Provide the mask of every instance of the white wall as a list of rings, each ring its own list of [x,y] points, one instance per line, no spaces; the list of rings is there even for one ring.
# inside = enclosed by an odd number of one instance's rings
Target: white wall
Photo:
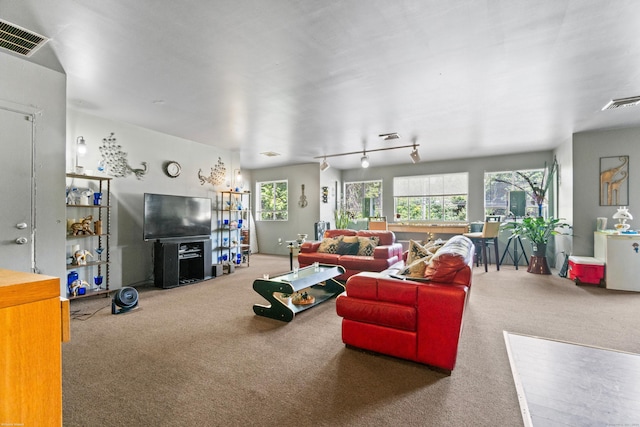
[[[64,253],[66,221],[64,191],[65,128],[66,102],[66,76],[62,74],[4,53],[0,53],[0,99],[25,107],[30,111],[34,109],[39,111],[35,119],[35,171],[34,175],[36,188],[35,210],[37,225],[35,237],[35,246],[36,272],[61,278],[61,292],[64,292],[66,284],[66,273]],[[24,165],[26,175],[30,174],[30,165]],[[3,196],[1,203],[12,203]],[[12,184],[5,181],[4,187]]]
[[[257,193],[255,183],[260,182],[279,180],[288,180],[289,202],[289,221],[256,221],[257,238],[260,252],[270,254],[289,255],[289,250],[285,241],[296,239],[299,233],[307,234],[311,238],[314,232],[314,224],[320,220],[321,200],[321,184],[319,167],[317,163],[306,164],[274,168],[256,169],[251,171],[254,184],[252,189],[254,198],[253,207],[257,206]],[[305,184],[305,195],[309,204],[303,208],[299,206],[300,197],[302,193],[301,185]],[[323,220],[329,220],[333,223],[332,218],[323,218]]]
[[[640,186],[640,173],[636,167],[640,154],[640,128],[627,128],[623,129],[593,131],[574,134],[573,141],[573,157],[574,161],[573,176],[574,189],[572,202],[574,215],[573,219],[574,231],[573,254],[583,256],[593,256],[593,233],[596,228],[596,217],[607,217],[609,229],[615,221],[611,217],[617,210],[615,206],[599,206],[599,178],[600,158],[627,155],[629,156],[629,211],[635,218],[630,222],[632,229],[639,229],[640,201],[637,190]]]
[[[152,280],[153,266],[152,242],[143,242],[143,193],[155,193],[215,198],[218,191],[227,187],[215,188],[206,182],[203,186],[198,179],[198,171],[202,168],[202,175],[208,175],[220,156],[226,167],[228,180],[239,166],[239,154],[124,123],[111,121],[75,110],[69,110],[67,117],[67,169],[70,170],[75,159],[74,148],[77,137],[82,135],[87,143],[89,151],[86,156],[80,159],[79,163],[95,173],[101,156],[99,150],[103,140],[113,132],[124,152],[128,153],[128,164],[134,168],[140,168],[143,161],[148,163],[148,172],[140,181],[133,175],[112,179],[112,226],[110,275],[112,290]],[[170,178],[163,172],[163,164],[170,160],[178,161],[182,167],[182,174],[176,178]]]
[[[554,152],[556,156],[559,166],[557,179],[558,187],[558,193],[556,198],[557,208],[557,212],[555,216],[562,218],[568,223],[573,225],[573,195],[574,191],[573,172],[574,159],[573,158],[573,146],[571,138],[562,143]],[[564,255],[571,255],[573,251],[573,238],[574,230],[571,230],[571,235],[557,235],[554,240],[555,242],[555,254],[556,266],[560,267],[564,259]]]

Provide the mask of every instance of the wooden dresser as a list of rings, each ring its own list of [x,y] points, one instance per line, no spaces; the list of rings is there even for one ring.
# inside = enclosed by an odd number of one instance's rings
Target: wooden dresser
[[[55,277],[0,269],[0,370],[2,378],[0,385],[0,425],[49,426],[62,426],[62,366],[61,343],[70,340],[69,323],[69,301],[60,297],[60,279]]]

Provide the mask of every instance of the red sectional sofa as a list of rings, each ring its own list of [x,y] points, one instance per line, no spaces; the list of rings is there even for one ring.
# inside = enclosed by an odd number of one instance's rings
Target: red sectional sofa
[[[305,242],[301,245],[298,260],[299,266],[304,267],[317,262],[323,264],[340,265],[346,269],[345,273],[337,277],[338,280],[345,280],[357,273],[365,271],[380,272],[385,270],[402,260],[403,252],[402,244],[395,242],[395,235],[392,231],[376,230],[361,230],[357,231],[349,229],[334,229],[325,231],[323,238],[328,239],[335,238],[339,236],[354,236],[366,238],[377,237],[379,241],[371,255],[352,255],[322,252],[317,252],[322,242],[318,241]]]
[[[463,254],[450,255],[446,244],[438,251],[427,267],[426,279],[405,279],[393,274],[403,269],[405,263],[401,262],[386,271],[378,273],[360,273],[353,276],[346,282],[346,292],[338,297],[336,303],[337,314],[342,317],[342,340],[347,345],[417,362],[439,368],[448,373],[454,369],[463,322],[463,317],[471,285],[474,247],[470,241],[463,241],[465,246]]]

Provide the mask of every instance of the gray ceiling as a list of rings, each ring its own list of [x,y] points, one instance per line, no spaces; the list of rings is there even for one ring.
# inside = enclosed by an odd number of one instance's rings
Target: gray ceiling
[[[600,111],[610,99],[640,95],[640,0],[543,0],[349,0],[185,0],[181,1],[139,0],[81,1],[73,0],[0,0],[0,18],[52,38],[50,42],[28,59],[67,73],[69,106],[100,116],[130,123],[202,143],[240,150],[243,169],[314,162],[314,156],[419,143],[422,161],[551,149],[568,140],[573,132],[605,128],[640,125],[640,107]],[[409,149],[371,153],[372,165],[409,163]],[[328,159],[334,167],[351,168],[359,166],[359,155]],[[398,131],[402,139],[384,142],[377,134]],[[268,150],[282,154],[276,158],[259,154]]]

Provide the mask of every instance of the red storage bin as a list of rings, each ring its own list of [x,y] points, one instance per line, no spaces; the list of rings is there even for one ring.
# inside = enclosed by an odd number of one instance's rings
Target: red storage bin
[[[569,259],[569,264],[568,275],[570,279],[576,281],[576,284],[592,284],[604,286],[604,269],[605,265],[603,261],[597,259],[592,257],[570,256]]]

